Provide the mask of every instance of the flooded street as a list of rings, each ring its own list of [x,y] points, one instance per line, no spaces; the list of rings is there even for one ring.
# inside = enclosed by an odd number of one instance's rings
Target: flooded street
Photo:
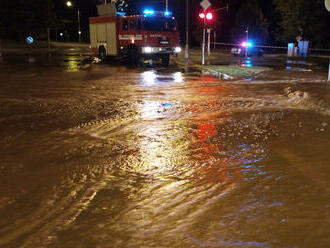
[[[79,66],[82,57],[74,55],[66,57],[23,56],[19,59],[4,55],[0,68],[0,248],[51,248],[190,247],[269,247],[273,248],[330,247],[330,87],[324,80],[327,71],[320,73],[287,70],[286,65],[274,71],[259,75],[255,78],[228,81],[203,75],[197,70],[172,66],[168,69],[143,66],[132,70],[121,65],[102,64]]]

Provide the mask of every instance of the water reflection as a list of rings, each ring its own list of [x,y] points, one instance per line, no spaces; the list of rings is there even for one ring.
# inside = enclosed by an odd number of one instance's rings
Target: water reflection
[[[69,56],[66,61],[66,71],[69,72],[76,72],[80,71],[79,65],[80,61],[81,60],[77,60],[76,57],[72,56]]]
[[[313,70],[308,68],[306,68],[312,64],[307,63],[307,61],[293,60],[288,60],[285,62],[289,65],[286,66],[286,70],[291,71],[291,70],[294,71],[301,71],[310,72]],[[301,67],[296,67],[299,66]]]
[[[182,72],[177,72],[173,74],[174,82],[177,83],[182,83],[184,82],[184,78]]]
[[[252,67],[253,66],[251,58],[247,58],[243,60],[242,59],[241,66],[246,67]]]
[[[157,71],[153,70],[149,70],[151,71],[146,71],[141,74],[142,81],[144,86],[152,86],[157,85],[161,83],[182,83],[184,82],[184,78],[182,72],[177,72],[173,73],[170,75],[162,75],[157,73]]]
[[[282,86],[256,85],[225,85],[209,77],[195,77],[193,82],[183,78],[186,87],[176,87],[181,80],[179,73],[160,74],[156,70],[131,75],[126,70],[115,77],[110,73],[107,80],[93,81],[93,86],[82,81],[81,87],[75,87],[68,82],[61,91],[57,91],[60,98],[45,96],[42,102],[38,100],[47,88],[43,81],[39,92],[34,83],[31,95],[39,97],[35,105],[28,109],[21,107],[25,102],[16,100],[13,107],[27,114],[8,120],[12,127],[23,130],[21,126],[24,121],[30,124],[30,120],[52,126],[59,121],[69,122],[54,131],[31,132],[30,126],[18,138],[2,137],[2,143],[16,148],[16,153],[8,155],[8,149],[3,149],[2,154],[5,162],[0,169],[13,175],[12,187],[0,187],[3,193],[17,189],[18,201],[4,198],[0,205],[4,217],[0,221],[0,244],[21,244],[25,247],[100,247],[105,248],[148,247],[313,247],[318,244],[322,247],[328,247],[329,229],[329,174],[327,170],[329,162],[329,118],[310,108],[306,111],[287,102],[292,88],[284,95]],[[78,97],[66,106],[62,106],[66,94]],[[11,161],[24,163],[23,168],[11,166]],[[318,84],[315,95],[325,94]],[[54,94],[54,87],[50,87],[49,94]],[[132,85],[122,87],[128,80]],[[20,170],[27,171],[16,177]],[[148,88],[148,82],[155,86]],[[64,108],[69,114],[63,115]],[[40,113],[47,113],[44,118]],[[141,80],[134,82],[132,78]],[[49,85],[54,86],[54,80]]]
[[[149,86],[155,85],[157,76],[156,75],[155,71],[151,70],[152,71],[147,71],[142,73],[142,78],[144,85]]]
[[[145,101],[141,107],[141,118],[144,119],[148,120],[149,119],[155,119],[159,118],[163,116],[162,109],[162,103],[161,103],[157,101]]]

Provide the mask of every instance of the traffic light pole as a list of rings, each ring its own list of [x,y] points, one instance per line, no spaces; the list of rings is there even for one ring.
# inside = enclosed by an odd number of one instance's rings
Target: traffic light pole
[[[208,46],[207,44],[208,48],[208,56],[210,56],[210,38],[211,32],[210,34],[210,29],[207,29],[208,37]]]
[[[206,64],[205,63],[205,42],[206,36],[205,38],[206,34],[205,33],[206,29],[205,31],[206,23],[205,18],[202,20],[204,20],[203,25],[203,35],[202,50],[202,65]]]
[[[249,57],[248,56],[248,46],[249,32],[249,27],[247,27],[246,32],[246,45],[247,43],[245,50],[245,58]]]

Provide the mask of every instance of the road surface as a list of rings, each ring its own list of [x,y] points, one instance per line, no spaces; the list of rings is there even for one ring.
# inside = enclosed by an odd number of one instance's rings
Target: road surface
[[[7,55],[0,61],[0,248],[49,248],[190,247],[330,247],[330,88],[323,79],[326,72],[301,71],[278,70],[247,79],[226,81],[201,74],[198,70],[173,66],[169,68],[143,66],[133,69],[117,64],[78,65],[84,56],[23,56]]]

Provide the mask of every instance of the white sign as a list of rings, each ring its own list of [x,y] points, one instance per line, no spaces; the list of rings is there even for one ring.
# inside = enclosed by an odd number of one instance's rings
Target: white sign
[[[209,0],[203,0],[200,4],[204,10],[205,12],[211,5],[211,4]]]
[[[119,35],[119,40],[142,40],[142,35]]]
[[[325,5],[327,10],[330,12],[330,0],[325,0]]]

